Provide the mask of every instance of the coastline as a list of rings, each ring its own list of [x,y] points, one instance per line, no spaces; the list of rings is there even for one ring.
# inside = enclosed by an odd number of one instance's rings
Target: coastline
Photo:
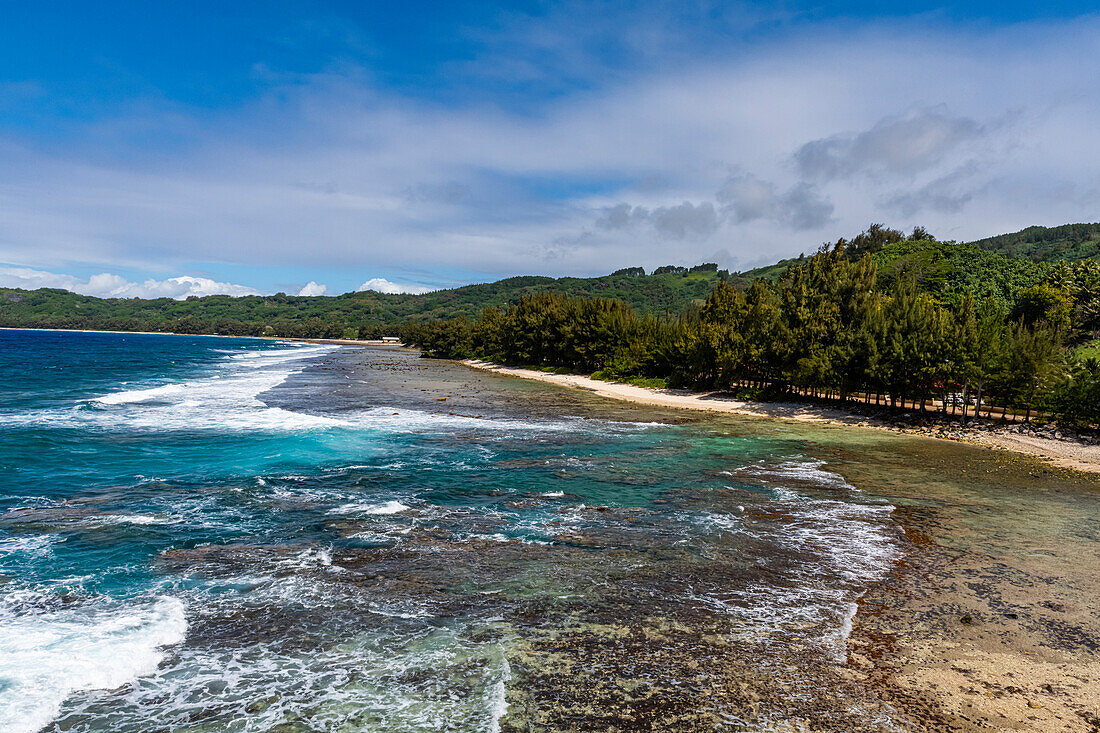
[[[524,368],[503,366],[476,360],[462,360],[462,364],[472,368],[512,377],[534,380],[570,388],[586,390],[603,397],[638,404],[685,410],[702,411],[805,422],[841,425],[904,433],[946,440],[955,440],[992,449],[1009,451],[1039,458],[1062,468],[1088,473],[1100,473],[1100,445],[1087,446],[1075,441],[1014,433],[1003,430],[982,430],[955,426],[951,428],[924,428],[899,425],[833,408],[795,403],[770,403],[735,400],[716,393],[693,392],[686,390],[659,389],[599,380],[581,375],[548,373]]]
[[[403,347],[403,344],[388,343],[378,340],[346,339],[339,338],[306,338],[279,336],[261,336],[222,334],[196,334],[159,331],[130,331],[86,329],[31,328],[9,327],[0,326],[0,331],[46,332],[53,333],[89,333],[127,335],[169,336],[245,339],[273,341],[284,341],[296,343],[307,343],[337,345],[349,345],[385,347]]]
[[[1095,565],[1087,536],[1056,550],[1046,532],[1036,530],[1037,517],[1019,522],[1014,495],[1042,502],[1043,491],[1033,495],[1026,465],[1010,470],[1003,492],[961,512],[957,502],[968,498],[950,492],[926,494],[921,486],[908,487],[903,477],[890,490],[901,499],[895,511],[905,550],[886,579],[872,586],[858,601],[836,684],[866,687],[898,714],[900,724],[918,729],[978,733],[984,730],[1093,731],[1100,722],[1094,709],[1100,669],[1095,650]],[[587,391],[611,399],[651,406],[822,424],[855,426],[957,441],[1038,457],[1081,473],[1066,472],[1057,480],[1090,487],[1100,469],[1100,447],[1041,437],[961,429],[958,435],[938,435],[935,430],[904,427],[831,408],[791,403],[753,403],[711,394],[649,388],[466,360],[466,367]],[[1057,506],[1058,498],[1027,507]],[[1057,523],[1055,511],[1038,513]]]
[[[308,341],[308,339],[292,339],[288,337],[236,335],[228,334],[196,334],[159,331],[128,331],[93,329],[30,328],[14,327],[6,327],[0,326],[0,331],[44,332],[51,333],[90,333],[128,335],[174,336],[245,339],[268,340],[275,341],[284,340],[288,341],[295,340]]]

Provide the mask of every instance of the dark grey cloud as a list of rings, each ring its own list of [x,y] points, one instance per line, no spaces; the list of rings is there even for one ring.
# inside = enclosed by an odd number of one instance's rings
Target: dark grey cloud
[[[597,228],[610,231],[627,229],[647,220],[649,213],[645,207],[635,206],[625,203],[621,203],[614,206],[604,208],[594,224]]]
[[[979,138],[984,132],[984,127],[971,118],[949,116],[943,108],[914,109],[903,115],[884,118],[869,130],[856,134],[842,134],[807,142],[796,151],[794,159],[800,173],[806,178],[816,180],[831,180],[867,174],[912,174],[931,168],[960,147]]]
[[[810,183],[802,182],[797,184],[779,198],[780,214],[780,220],[796,230],[803,230],[820,228],[830,221],[835,206],[822,195]]]
[[[654,210],[650,217],[657,232],[663,237],[674,239],[697,238],[704,238],[715,232],[719,225],[718,213],[713,204],[706,202],[696,205],[686,201],[678,205],[667,207],[660,207]]]
[[[730,178],[717,193],[718,200],[727,207],[728,212],[737,223],[742,223],[771,217],[774,213],[777,201],[777,195],[775,185],[750,174],[742,174]]]
[[[889,207],[908,217],[922,211],[930,211],[943,214],[958,214],[974,197],[977,189],[981,184],[974,179],[982,171],[976,163],[970,162],[914,190],[906,190],[889,197],[885,203]]]
[[[651,225],[661,237],[676,240],[705,238],[716,231],[720,224],[720,214],[712,203],[704,202],[697,204],[687,201],[677,205],[660,207],[650,210],[642,206],[634,206],[624,203],[604,208],[595,222],[597,228],[611,231],[629,229],[641,224]]]
[[[724,211],[737,223],[765,220],[776,222],[795,230],[819,229],[830,221],[834,210],[834,205],[811,184],[806,182],[799,182],[783,193],[774,184],[749,174],[740,174],[730,178],[717,193],[717,199],[724,207]]]

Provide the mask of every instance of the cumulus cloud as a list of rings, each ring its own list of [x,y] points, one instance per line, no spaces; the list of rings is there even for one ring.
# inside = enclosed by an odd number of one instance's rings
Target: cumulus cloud
[[[425,286],[410,284],[401,284],[392,282],[384,278],[372,278],[361,284],[356,291],[373,291],[388,294],[421,294],[429,292],[433,289]]]
[[[0,286],[31,290],[39,288],[58,288],[81,294],[107,298],[162,298],[184,299],[190,296],[223,295],[239,296],[260,294],[256,290],[245,286],[189,276],[180,276],[162,280],[148,279],[142,282],[133,282],[115,274],[103,273],[93,275],[86,280],[70,275],[27,268],[11,267],[0,267]]]
[[[811,184],[806,182],[799,182],[784,192],[779,192],[774,184],[760,179],[750,174],[741,174],[730,178],[718,192],[717,197],[735,221],[741,223],[762,219],[766,219],[798,231],[820,228],[830,220],[835,206]]]
[[[302,287],[298,293],[299,296],[318,296],[325,295],[328,291],[326,285],[318,283],[314,281],[311,281]]]
[[[912,174],[932,167],[961,146],[978,138],[983,132],[983,126],[973,119],[951,116],[942,108],[911,110],[903,115],[884,118],[868,130],[854,135],[842,134],[812,141],[801,146],[793,156],[801,173],[808,178],[827,180],[868,173]]]

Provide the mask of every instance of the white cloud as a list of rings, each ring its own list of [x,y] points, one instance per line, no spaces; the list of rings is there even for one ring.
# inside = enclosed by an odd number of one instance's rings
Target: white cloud
[[[934,167],[948,154],[977,139],[987,131],[973,119],[952,116],[941,109],[914,109],[900,116],[891,116],[881,120],[868,130],[857,134],[841,134],[805,143],[793,156],[801,173],[810,178],[826,180],[864,173],[911,174]]]
[[[674,64],[653,63],[636,73],[594,74],[531,108],[515,111],[479,96],[449,106],[370,87],[358,71],[295,78],[255,105],[218,116],[173,105],[172,113],[101,121],[82,138],[76,127],[62,153],[11,133],[0,139],[0,260],[34,268],[187,268],[194,262],[350,271],[366,262],[382,271],[464,272],[483,277],[520,273],[593,274],[625,266],[702,261],[720,248],[744,266],[798,253],[879,220],[903,229],[919,223],[942,236],[967,239],[1021,228],[1095,218],[1100,184],[1094,161],[1100,160],[1100,17],[996,27],[950,27],[922,19],[859,25],[852,21],[765,36],[771,40],[713,45],[694,56],[681,44]],[[184,142],[151,155],[123,141],[167,138]],[[725,202],[715,197],[733,175],[751,176]],[[624,27],[632,48],[665,48]],[[566,35],[544,27],[550,46]]]
[[[246,286],[219,282],[210,279],[182,276],[162,280],[148,279],[142,282],[132,282],[115,274],[103,273],[93,275],[86,280],[70,275],[25,268],[0,266],[0,287],[19,288],[30,290],[41,288],[58,288],[81,294],[107,298],[161,298],[185,299],[190,296],[200,296],[221,294],[235,296],[260,294],[255,290]]]
[[[783,193],[778,192],[775,185],[748,174],[741,174],[730,178],[717,193],[717,198],[726,208],[735,221],[741,223],[764,219],[780,224],[796,231],[819,229],[830,220],[835,206],[818,191],[814,185],[806,182],[799,182]]]
[[[411,284],[401,284],[392,282],[383,278],[373,278],[361,284],[356,291],[373,291],[388,294],[421,294],[432,291],[432,288]]]
[[[316,281],[311,281],[302,287],[298,293],[299,296],[319,296],[327,294],[328,291],[326,285],[317,283]]]

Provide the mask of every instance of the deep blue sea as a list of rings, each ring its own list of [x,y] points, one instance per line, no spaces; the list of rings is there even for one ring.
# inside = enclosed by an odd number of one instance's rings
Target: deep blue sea
[[[805,441],[770,425],[750,427],[623,407],[577,392],[478,372],[399,350],[228,338],[3,330],[0,341],[0,730],[12,733],[47,731],[455,731],[607,729],[609,706],[648,721],[656,702],[689,717],[752,727],[822,703],[815,675],[841,659],[858,595],[884,576],[899,553],[891,506],[851,485]],[[774,704],[739,702],[717,688],[737,676],[790,691]]]

